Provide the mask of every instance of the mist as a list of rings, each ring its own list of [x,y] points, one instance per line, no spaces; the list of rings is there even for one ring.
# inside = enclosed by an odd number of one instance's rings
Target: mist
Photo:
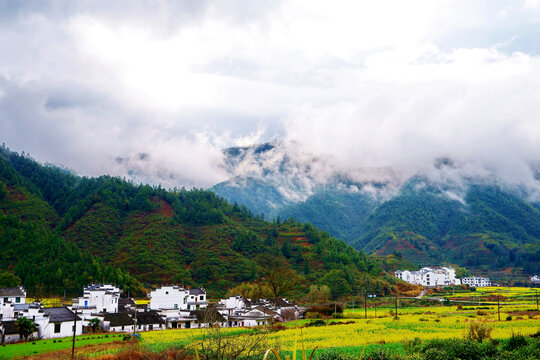
[[[60,164],[88,176],[109,174],[166,187],[208,187],[234,177],[264,177],[274,182],[290,201],[302,201],[318,188],[339,183],[349,191],[367,191],[378,197],[391,196],[413,176],[421,175],[432,182],[457,189],[473,182],[489,181],[539,198],[540,140],[540,1],[441,1],[326,2],[310,1],[257,2],[241,1],[195,2],[181,1],[174,5],[100,1],[78,3],[21,1],[0,6],[0,52],[0,140],[14,150],[28,152],[39,161]],[[248,146],[268,142],[277,146],[262,156],[248,156],[234,167],[228,166],[223,150],[235,146]],[[452,165],[437,166],[439,159],[450,159]],[[374,183],[386,184],[384,194]]]

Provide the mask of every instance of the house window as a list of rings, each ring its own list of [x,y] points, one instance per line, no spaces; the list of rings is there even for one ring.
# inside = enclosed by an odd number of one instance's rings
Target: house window
[[[123,327],[122,325],[121,330],[124,330],[124,326]]]
[[[174,304],[174,308],[177,309],[178,308],[178,304]]]
[[[164,293],[167,295],[170,293],[167,291]]]
[[[61,329],[61,323],[55,323],[54,326],[54,333],[60,333]]]
[[[21,298],[20,297],[16,297],[16,301],[15,299],[16,303],[20,303]]]
[[[200,297],[200,300],[204,300],[204,296],[202,294]]]
[[[8,302],[8,298],[6,297],[4,297],[4,302]]]
[[[151,323],[149,326],[149,330],[153,330],[153,326]]]
[[[74,333],[75,329],[75,325],[72,326],[72,330]]]

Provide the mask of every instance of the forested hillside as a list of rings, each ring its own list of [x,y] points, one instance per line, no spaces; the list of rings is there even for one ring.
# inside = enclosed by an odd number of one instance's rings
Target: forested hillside
[[[136,184],[114,177],[85,178],[54,166],[39,164],[27,155],[15,153],[3,146],[0,152],[0,237],[0,270],[13,272],[31,292],[55,293],[76,292],[91,281],[110,281],[133,291],[163,283],[177,283],[189,286],[205,286],[214,295],[223,295],[227,289],[243,282],[274,281],[278,272],[293,280],[279,295],[287,293],[301,295],[311,283],[333,284],[332,293],[336,296],[358,291],[367,281],[373,291],[390,292],[394,280],[383,273],[377,263],[365,255],[309,225],[303,225],[291,220],[268,222],[252,214],[246,207],[230,204],[210,191],[177,189],[172,190]]]
[[[343,173],[324,173],[325,179],[318,179],[312,167],[294,160],[295,156],[277,144],[228,149],[224,152],[231,172],[253,169],[248,174],[238,175],[211,188],[219,195],[246,205],[251,209],[268,217],[294,218],[299,221],[311,223],[367,253],[382,256],[394,254],[418,266],[446,263],[454,264],[469,268],[473,274],[489,274],[497,279],[526,281],[527,275],[540,273],[540,207],[531,200],[526,188],[504,187],[492,178],[445,178],[446,173],[459,172],[454,163],[446,158],[436,160],[431,171],[440,173],[435,181],[419,174],[401,183],[394,181],[392,170],[382,169],[373,176],[373,169],[359,169],[360,178],[377,178],[377,181],[356,182]],[[312,158],[311,162],[317,165],[317,158]]]

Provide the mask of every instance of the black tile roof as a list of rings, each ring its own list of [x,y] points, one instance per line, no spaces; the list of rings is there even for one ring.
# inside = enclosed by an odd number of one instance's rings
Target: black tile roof
[[[104,316],[104,321],[106,321],[110,322],[110,326],[113,327],[121,326],[132,325],[134,324],[134,320],[130,317],[128,313],[106,313]]]
[[[157,312],[153,311],[147,311],[145,312],[138,312],[137,315],[137,324],[143,325],[158,324],[162,324],[166,322],[163,319]]]
[[[43,308],[44,314],[49,316],[49,321],[54,323],[55,322],[65,322],[74,321],[75,314],[69,309],[66,307],[54,307],[50,308]],[[77,317],[77,321],[81,320],[81,319],[78,315]]]
[[[4,334],[7,335],[17,334],[17,332],[16,328],[15,321],[5,321],[1,323],[1,324],[4,329]]]
[[[206,293],[204,289],[199,288],[195,288],[193,289],[189,289],[189,294],[192,295],[202,295]]]
[[[136,305],[135,301],[131,298],[121,298],[123,297],[119,298],[119,305],[129,305],[133,306]]]
[[[18,287],[12,287],[10,288],[0,288],[0,297],[24,297],[26,296],[24,292]]]
[[[227,321],[217,310],[214,306],[209,306],[205,308],[200,310],[195,310],[190,312],[190,316],[196,316],[196,323],[222,323]]]

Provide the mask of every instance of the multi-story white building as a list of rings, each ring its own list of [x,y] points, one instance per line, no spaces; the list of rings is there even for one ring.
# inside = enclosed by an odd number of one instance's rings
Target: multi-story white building
[[[492,286],[492,284],[489,277],[467,277],[461,279],[463,284],[467,284],[471,287],[485,287]]]
[[[149,309],[153,310],[166,309],[187,309],[187,305],[189,294],[188,290],[178,286],[163,286],[154,290],[153,290],[148,294],[148,298],[150,298]]]
[[[451,267],[425,267],[417,271],[399,270],[394,273],[396,277],[412,284],[417,284],[428,287],[443,286],[457,285],[461,284],[461,281],[455,277],[455,270]]]
[[[118,312],[118,308],[121,291],[120,289],[112,285],[106,284],[103,285],[99,284],[92,284],[84,289],[83,296],[73,300],[74,308],[83,313],[91,313],[89,312],[99,313],[103,312],[110,313],[114,313]]]
[[[198,310],[206,307],[208,303],[205,290],[201,288],[189,289],[184,289],[183,287],[175,286],[162,286],[148,294],[150,301],[149,308],[152,310],[167,309],[192,310]]]

